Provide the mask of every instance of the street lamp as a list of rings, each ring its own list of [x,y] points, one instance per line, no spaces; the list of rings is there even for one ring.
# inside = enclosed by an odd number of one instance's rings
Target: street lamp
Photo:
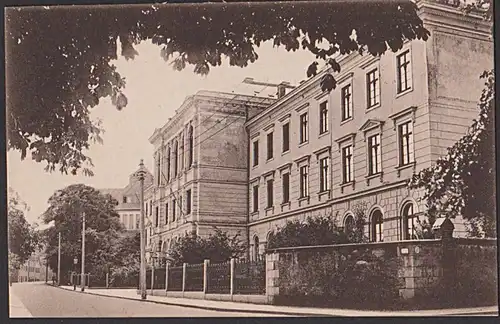
[[[146,299],[146,276],[145,243],[145,234],[144,195],[144,183],[146,172],[142,158],[140,161],[139,168],[135,175],[140,181],[140,191],[141,189],[140,198],[140,215],[141,213],[140,222],[140,275],[139,282],[141,295],[141,299],[144,300]]]

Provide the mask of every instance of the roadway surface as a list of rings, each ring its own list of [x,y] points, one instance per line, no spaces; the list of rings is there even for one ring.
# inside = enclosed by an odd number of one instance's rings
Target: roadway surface
[[[43,283],[15,283],[10,287],[11,291],[30,313],[34,317],[258,317],[273,316],[269,314],[226,312],[207,310],[176,306],[166,305],[130,300],[99,296],[75,292],[48,286]]]

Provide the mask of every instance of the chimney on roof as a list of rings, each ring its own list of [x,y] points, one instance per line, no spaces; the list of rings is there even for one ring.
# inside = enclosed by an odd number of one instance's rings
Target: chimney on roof
[[[279,99],[286,95],[286,89],[291,86],[289,82],[282,81],[281,83],[277,85],[277,95],[278,99]]]

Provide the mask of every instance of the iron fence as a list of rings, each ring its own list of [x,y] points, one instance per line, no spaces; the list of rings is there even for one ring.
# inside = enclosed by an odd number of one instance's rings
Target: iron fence
[[[227,294],[230,293],[230,262],[224,262],[226,263],[213,264],[209,264],[207,268],[208,285],[207,289],[209,293]]]
[[[163,268],[156,269],[155,267],[154,274],[154,280],[153,285],[154,285],[153,289],[165,289],[165,280],[166,270]],[[152,276],[151,278],[152,270],[150,269],[146,271],[146,289],[151,289],[151,282]]]
[[[234,276],[233,280],[234,286],[234,294],[265,294],[265,286],[266,284],[265,279],[266,275],[265,260],[261,259],[255,261],[239,261],[235,262],[234,269]]]
[[[204,264],[189,264],[187,265],[186,266],[186,278],[185,291],[203,291],[203,280],[204,282],[203,274]]]
[[[171,291],[182,291],[183,273],[183,267],[171,267],[173,268],[169,268],[168,279],[168,290]]]

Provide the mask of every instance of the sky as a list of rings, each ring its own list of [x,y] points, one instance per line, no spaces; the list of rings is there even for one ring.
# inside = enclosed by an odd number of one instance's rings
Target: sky
[[[42,223],[39,217],[48,207],[47,201],[54,192],[72,184],[81,183],[98,188],[119,188],[127,186],[129,175],[137,169],[141,158],[151,172],[153,164],[153,148],[148,139],[153,133],[154,129],[163,126],[180,106],[186,97],[200,90],[210,90],[248,94],[260,91],[266,96],[271,93],[275,93],[275,89],[258,86],[242,84],[244,78],[251,77],[258,81],[277,83],[288,80],[293,86],[305,79],[307,66],[314,60],[314,55],[305,51],[287,52],[282,48],[275,48],[268,42],[261,45],[257,50],[260,59],[244,68],[229,66],[226,61],[222,66],[213,68],[207,76],[194,75],[192,66],[188,66],[182,71],[175,71],[170,64],[160,57],[160,47],[149,42],[140,43],[136,48],[140,56],[128,61],[121,57],[117,60],[112,62],[127,82],[125,93],[128,99],[128,105],[121,112],[111,105],[110,99],[102,100],[99,105],[92,109],[91,117],[101,119],[104,127],[103,144],[93,144],[88,152],[94,163],[94,177],[89,177],[82,175],[64,175],[57,172],[49,173],[44,171],[45,164],[35,162],[28,158],[21,162],[19,151],[7,151],[7,178],[8,186],[14,189],[27,204],[30,210],[26,212],[26,219],[31,223]]]

